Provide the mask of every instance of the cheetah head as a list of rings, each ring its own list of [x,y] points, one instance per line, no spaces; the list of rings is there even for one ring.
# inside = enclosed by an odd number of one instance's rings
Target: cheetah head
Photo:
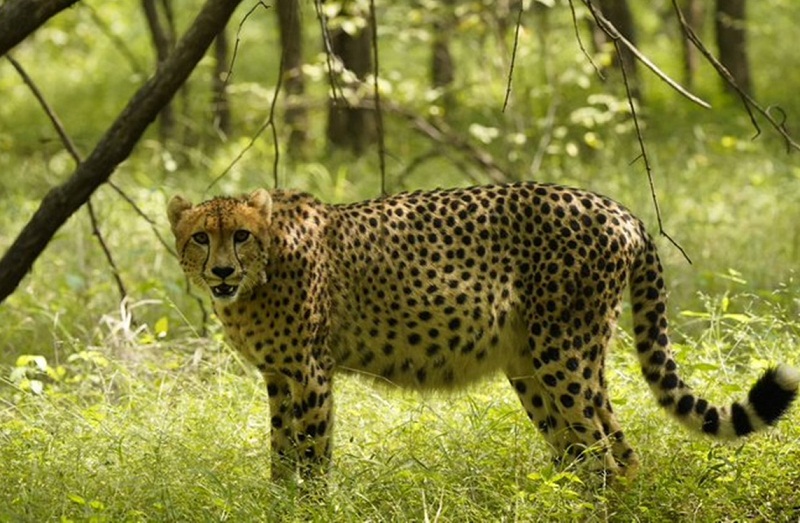
[[[192,282],[210,291],[213,299],[220,301],[232,301],[248,292],[254,287],[266,281],[267,249],[267,228],[271,220],[272,199],[266,190],[260,189],[247,196],[239,198],[216,198],[194,206],[182,196],[173,196],[168,205],[168,216],[183,269]]]

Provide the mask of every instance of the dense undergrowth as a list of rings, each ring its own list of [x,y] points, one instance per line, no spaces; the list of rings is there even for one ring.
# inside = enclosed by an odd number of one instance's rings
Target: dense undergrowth
[[[231,91],[239,132],[223,142],[212,131],[203,96],[212,65],[202,63],[185,103],[193,144],[159,143],[151,132],[112,179],[155,224],[142,219],[114,190],[104,186],[93,198],[102,233],[129,293],[123,307],[112,274],[83,211],[64,226],[15,293],[0,308],[0,520],[23,521],[795,521],[800,517],[798,409],[775,430],[729,445],[689,435],[658,410],[639,374],[624,320],[611,357],[609,383],[625,431],[641,455],[640,476],[629,484],[606,489],[579,469],[556,470],[506,382],[494,378],[453,396],[420,395],[373,388],[355,378],[338,379],[335,465],[325,502],[268,481],[268,408],[261,380],[226,346],[214,318],[202,325],[203,308],[187,290],[177,263],[155,233],[171,241],[163,211],[166,199],[176,191],[197,198],[272,185],[273,143],[263,136],[210,191],[207,186],[230,165],[268,115],[278,58],[254,51],[277,41],[267,13],[245,25]],[[717,80],[705,69],[697,79],[696,92],[713,102],[713,112],[695,108],[646,74],[641,113],[665,230],[681,244],[693,263],[662,237],[659,242],[671,292],[672,331],[684,378],[715,400],[741,396],[760,371],[778,360],[800,365],[800,283],[796,272],[800,258],[800,166],[768,129],[756,141],[746,113],[720,93]],[[626,204],[658,233],[650,192],[622,91],[611,81],[602,84],[576,45],[567,8],[558,1],[547,17],[531,14],[522,33],[509,112],[501,112],[511,39],[502,44],[482,26],[486,5],[470,4],[454,44],[458,79],[449,99],[429,89],[424,69],[430,30],[417,10],[383,5],[381,50],[385,99],[426,117],[439,116],[460,136],[492,156],[515,179],[531,179],[590,187]],[[39,83],[81,149],[87,152],[142,78],[124,66],[82,7],[58,17],[15,54]],[[0,66],[0,167],[6,174],[0,182],[0,247],[7,248],[48,188],[63,181],[74,167],[29,93],[6,63]],[[311,141],[305,157],[291,160],[282,148],[278,176],[282,185],[310,191],[327,201],[342,202],[378,196],[380,184],[375,150],[360,158],[326,149],[324,142],[324,58],[309,44]],[[407,120],[387,114],[387,185],[391,191],[488,182],[489,178],[459,155],[409,129]],[[779,103],[792,122],[800,117],[796,92],[800,58],[773,42],[800,22],[788,0],[773,0],[751,10],[757,93],[765,104]],[[643,47],[669,72],[679,71],[672,33],[653,12],[638,9]],[[133,12],[122,18],[117,3],[91,3],[98,15],[130,22],[113,25],[137,56],[147,57],[149,44]],[[315,36],[313,11],[306,12],[309,34]]]

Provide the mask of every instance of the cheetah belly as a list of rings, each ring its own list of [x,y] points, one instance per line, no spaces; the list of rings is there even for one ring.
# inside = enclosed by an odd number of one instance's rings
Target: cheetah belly
[[[461,313],[445,314],[445,310],[453,307],[399,311],[387,317],[370,317],[364,314],[331,337],[331,347],[338,370],[370,377],[387,384],[414,389],[443,389],[461,387],[488,375],[509,368],[509,362],[527,351],[525,327],[514,310],[485,306],[458,309]]]

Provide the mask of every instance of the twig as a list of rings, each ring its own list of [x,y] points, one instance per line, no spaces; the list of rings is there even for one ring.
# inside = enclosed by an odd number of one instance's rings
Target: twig
[[[598,76],[602,80],[606,80],[601,70],[585,47],[579,30],[576,11],[572,0],[569,0],[568,3],[570,8],[573,24],[574,34],[580,50],[592,66]]]
[[[663,72],[618,31],[618,30],[596,7],[591,0],[582,0],[589,10],[599,27],[615,42],[615,47],[617,42],[623,45],[642,63],[677,92],[691,101],[705,108],[711,108],[710,104],[691,93]]]
[[[372,33],[373,75],[373,87],[375,102],[376,122],[378,138],[378,150],[380,174],[381,183],[380,184],[381,196],[387,196],[386,183],[385,144],[383,118],[379,86],[379,59],[378,46],[377,19],[375,7],[375,0],[370,0],[370,21]]]
[[[779,107],[782,117],[780,122],[776,121],[770,113],[775,107],[771,106],[766,108],[762,107],[755,99],[741,89],[731,74],[706,47],[686,20],[676,1],[672,0],[672,4],[685,35],[719,74],[737,93],[741,99],[745,108],[756,131],[754,139],[760,135],[761,131],[753,113],[752,108],[756,109],[784,139],[788,153],[791,149],[800,150],[800,145],[793,139],[785,125],[786,121],[785,114]]]
[[[157,228],[158,224],[139,207],[133,199],[124,192],[118,185],[111,181],[107,183],[135,212],[151,226],[152,231],[162,245],[173,257],[177,258],[178,254],[172,245],[167,241],[166,241]]]
[[[413,129],[440,145],[462,153],[495,183],[507,183],[511,178],[507,170],[498,165],[490,153],[474,145],[460,136],[443,122],[435,123],[425,119],[413,112],[405,109],[396,104],[389,104],[386,108],[392,113],[402,117],[411,123]],[[362,101],[362,106],[367,106]]]
[[[519,40],[519,36],[521,25],[521,20],[524,9],[524,2],[520,0],[518,14],[516,22],[514,40],[512,51],[511,61],[509,67],[506,89],[502,108],[502,112],[504,113],[508,104],[511,92],[512,84],[512,80],[516,59]]]
[[[342,88],[338,84],[333,68],[333,58],[335,55],[333,49],[325,15],[322,8],[322,0],[314,0],[316,14],[320,25],[320,29],[325,50],[325,55],[328,72],[329,83],[331,88],[331,95],[335,104],[338,103],[340,97],[343,97]]]
[[[125,41],[118,35],[114,33],[106,22],[102,19],[94,8],[89,3],[81,2],[80,6],[88,11],[92,20],[102,33],[112,42],[114,46],[128,62],[130,67],[138,75],[143,77],[146,73],[135,55]]]
[[[282,51],[279,66],[279,72],[277,81],[271,102],[269,115],[266,120],[251,138],[249,142],[236,156],[220,174],[216,176],[206,188],[206,192],[210,191],[221,179],[227,175],[230,171],[253,146],[267,128],[271,126],[274,146],[273,177],[274,187],[279,187],[278,178],[279,146],[278,141],[277,130],[274,121],[275,109],[282,83],[284,68],[284,60],[285,56]]]
[[[236,34],[236,38],[232,55],[227,73],[220,92],[224,92],[227,88],[230,79],[233,73],[233,68],[238,55],[238,51],[241,38],[241,32],[244,24],[254,12],[257,8],[262,7],[269,10],[270,6],[266,5],[263,1],[259,0],[250,8],[239,23]]]
[[[675,241],[664,229],[659,205],[652,174],[652,168],[647,153],[645,143],[639,123],[634,101],[621,52],[622,51],[618,39],[613,40],[626,92],[627,98],[631,112],[641,153],[639,157],[643,160],[645,167],[652,199],[656,213],[657,222],[660,234],[673,244],[682,254],[689,264],[693,263],[682,246]]]
[[[83,162],[81,156],[55,112],[46,100],[36,84],[18,61],[9,54],[6,57],[31,91],[54,127],[62,143],[75,162],[77,167]],[[100,230],[91,200],[87,200],[87,207],[93,234],[97,239],[111,269],[123,302],[128,293],[120,275],[119,270]]]
[[[69,137],[62,123],[42,94],[38,87],[22,66],[11,54],[7,54],[6,58],[11,64],[31,91],[38,102],[53,125],[62,143],[72,157],[76,164],[80,164],[82,160],[78,151],[71,139]]]
[[[404,186],[405,179],[412,174],[415,170],[426,162],[442,155],[442,152],[438,146],[434,146],[430,150],[415,157],[395,176],[396,181],[400,186]]]
[[[110,250],[100,230],[91,199],[87,201],[87,209],[90,219],[92,229],[92,233],[96,238],[112,270],[112,274],[114,278],[123,303],[123,308],[127,309],[125,297],[129,295],[120,275],[119,270],[114,260]]]

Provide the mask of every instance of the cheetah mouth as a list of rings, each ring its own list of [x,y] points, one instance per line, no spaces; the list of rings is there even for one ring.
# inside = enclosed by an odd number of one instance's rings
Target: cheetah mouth
[[[215,298],[232,298],[236,293],[238,289],[238,286],[234,286],[223,283],[219,285],[212,287],[211,288],[212,293]]]

